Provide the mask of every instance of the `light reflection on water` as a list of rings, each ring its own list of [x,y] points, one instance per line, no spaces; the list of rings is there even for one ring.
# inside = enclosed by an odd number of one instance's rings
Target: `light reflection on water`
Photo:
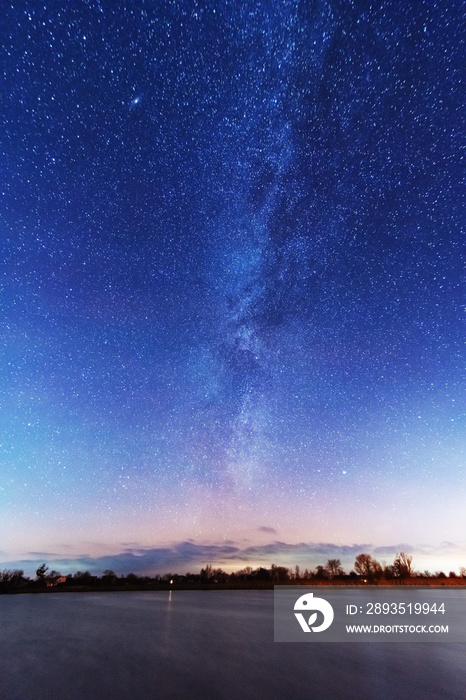
[[[323,698],[373,700],[461,700],[465,699],[464,645],[443,643],[415,644],[279,644],[273,642],[273,591],[168,591],[140,593],[101,593],[0,596],[0,696],[14,700],[40,700],[60,696],[70,699],[187,699],[192,700],[211,698],[217,700]]]

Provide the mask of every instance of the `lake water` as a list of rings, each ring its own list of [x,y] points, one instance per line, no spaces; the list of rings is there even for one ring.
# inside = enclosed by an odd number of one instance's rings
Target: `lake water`
[[[466,699],[465,648],[463,644],[439,643],[282,644],[273,642],[273,591],[175,591],[165,592],[58,594],[0,596],[0,697],[10,700],[38,700],[56,698],[91,700],[187,699],[192,700],[292,699],[381,700],[462,700]]]

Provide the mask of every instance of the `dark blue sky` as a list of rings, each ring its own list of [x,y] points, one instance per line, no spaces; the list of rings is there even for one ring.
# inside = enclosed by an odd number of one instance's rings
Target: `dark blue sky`
[[[462,231],[464,187],[464,6],[461,2],[407,1],[156,2],[52,1],[5,4],[3,30],[4,94],[2,104],[2,411],[1,526],[3,561],[46,557],[109,556],[174,547],[189,539],[200,552],[219,546],[219,563],[229,565],[221,546],[269,547],[274,537],[290,544],[320,542],[345,547],[361,544],[390,548],[406,542],[414,552],[436,551],[434,566],[465,564],[464,471],[464,268]]]

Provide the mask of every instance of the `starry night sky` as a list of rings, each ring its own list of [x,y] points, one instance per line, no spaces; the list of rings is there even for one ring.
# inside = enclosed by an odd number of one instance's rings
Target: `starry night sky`
[[[19,1],[3,6],[2,188],[1,241],[2,246],[0,545],[2,562],[75,561],[99,571],[113,564],[118,573],[176,566],[180,572],[210,563],[228,568],[274,562],[312,567],[337,554],[349,570],[356,554],[367,550],[388,561],[402,548],[411,552],[417,569],[466,566],[464,439],[464,326],[460,310],[465,291],[462,258],[464,109],[461,82],[464,67],[465,17],[463,2],[424,0],[216,0],[76,0]]]

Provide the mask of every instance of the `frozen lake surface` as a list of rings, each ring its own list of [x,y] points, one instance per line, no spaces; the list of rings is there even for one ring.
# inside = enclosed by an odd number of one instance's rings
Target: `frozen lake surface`
[[[175,591],[170,592],[104,593],[70,593],[0,596],[0,697],[12,700],[40,700],[60,697],[68,700],[119,699],[260,700],[320,698],[369,700],[434,700],[465,699],[465,650],[463,644],[435,643],[281,644],[273,642],[273,591]]]

